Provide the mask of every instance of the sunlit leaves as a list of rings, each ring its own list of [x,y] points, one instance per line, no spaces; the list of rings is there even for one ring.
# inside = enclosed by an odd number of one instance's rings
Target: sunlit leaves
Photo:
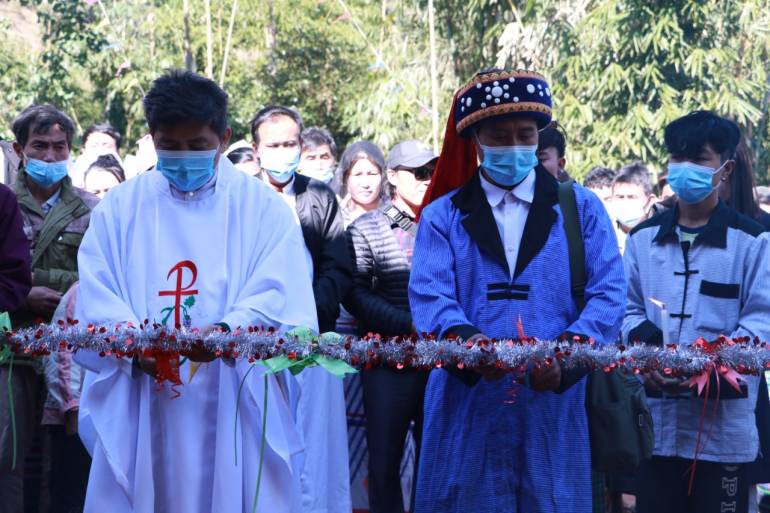
[[[770,44],[770,0],[661,0],[654,2],[643,0],[594,0],[580,5],[586,12],[574,25],[561,23],[557,13],[556,25],[563,34],[559,37],[546,36],[526,43],[501,39],[501,56],[516,59],[521,47],[534,48],[541,54],[529,56],[531,63],[557,55],[555,66],[541,70],[552,80],[555,93],[555,115],[565,127],[570,138],[568,152],[569,170],[578,177],[595,165],[618,167],[638,158],[658,167],[664,156],[662,148],[662,129],[674,119],[695,109],[712,109],[739,122],[750,137],[760,161],[757,171],[761,174],[767,170],[767,123],[770,77],[768,68]],[[578,2],[574,0],[541,0],[540,12],[562,13]],[[516,31],[537,38],[538,32],[527,27],[540,27],[545,21],[530,11]]]

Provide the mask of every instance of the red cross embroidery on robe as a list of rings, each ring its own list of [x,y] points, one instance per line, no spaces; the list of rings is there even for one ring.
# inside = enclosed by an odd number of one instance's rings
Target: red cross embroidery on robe
[[[184,325],[189,327],[191,323],[191,318],[189,314],[189,310],[195,303],[195,297],[198,293],[198,289],[192,289],[197,279],[197,267],[193,261],[185,260],[174,265],[167,275],[167,279],[171,278],[172,274],[176,273],[176,288],[172,290],[159,291],[159,296],[169,296],[174,297],[174,306],[165,308],[160,312],[165,314],[161,324],[166,324],[168,319],[173,312],[174,316],[174,327],[178,329]],[[185,270],[189,270],[190,279],[188,284],[183,286]],[[183,295],[188,297],[182,302]]]

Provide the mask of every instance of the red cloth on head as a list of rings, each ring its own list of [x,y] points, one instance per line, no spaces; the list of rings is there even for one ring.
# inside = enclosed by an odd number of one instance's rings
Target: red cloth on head
[[[477,155],[475,147],[470,138],[461,138],[456,131],[455,110],[458,100],[459,90],[455,95],[445,130],[445,135],[441,152],[429,186],[423,200],[420,211],[434,200],[453,190],[465,185],[471,178],[477,170]],[[417,212],[418,219],[421,212]]]

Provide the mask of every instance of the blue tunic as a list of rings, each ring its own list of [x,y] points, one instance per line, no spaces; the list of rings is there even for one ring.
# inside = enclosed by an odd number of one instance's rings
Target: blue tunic
[[[495,338],[516,337],[516,322],[520,317],[527,335],[551,340],[566,332],[591,336],[600,344],[617,339],[625,305],[626,283],[614,231],[601,202],[590,190],[574,185],[586,250],[586,305],[581,315],[571,295],[568,250],[557,194],[557,182],[540,166],[536,170],[535,194],[526,223],[513,280],[510,276],[496,224],[477,175],[467,185],[435,201],[423,211],[418,230],[410,281],[410,303],[417,330],[444,335],[449,332],[466,337],[478,331]],[[472,387],[445,370],[433,370],[426,393],[424,429],[415,507],[416,513],[455,512],[590,513],[591,507],[590,451],[584,402],[585,379],[561,393],[539,393],[514,383],[510,377],[494,382],[483,379]]]

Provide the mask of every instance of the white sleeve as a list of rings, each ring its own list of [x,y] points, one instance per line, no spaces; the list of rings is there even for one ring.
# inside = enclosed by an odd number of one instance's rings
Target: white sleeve
[[[123,293],[127,290],[125,273],[118,258],[120,244],[115,217],[107,204],[101,204],[92,212],[89,227],[85,234],[78,253],[78,264],[80,283],[79,295],[76,304],[76,317],[80,323],[106,324],[131,323],[137,327],[140,321],[123,298]],[[130,372],[130,362],[109,358],[102,358],[90,351],[78,351],[75,360],[88,369],[97,372],[108,362],[117,362],[126,372]]]
[[[258,221],[260,229],[251,253],[243,256],[247,277],[237,296],[230,311],[226,313],[222,321],[232,329],[259,325],[272,326],[283,332],[295,327],[302,326],[318,331],[317,317],[311,279],[311,270],[308,266],[307,252],[301,230],[296,222],[290,209],[279,197],[272,198],[265,194],[264,200],[272,200],[273,205],[261,209],[261,217]]]

